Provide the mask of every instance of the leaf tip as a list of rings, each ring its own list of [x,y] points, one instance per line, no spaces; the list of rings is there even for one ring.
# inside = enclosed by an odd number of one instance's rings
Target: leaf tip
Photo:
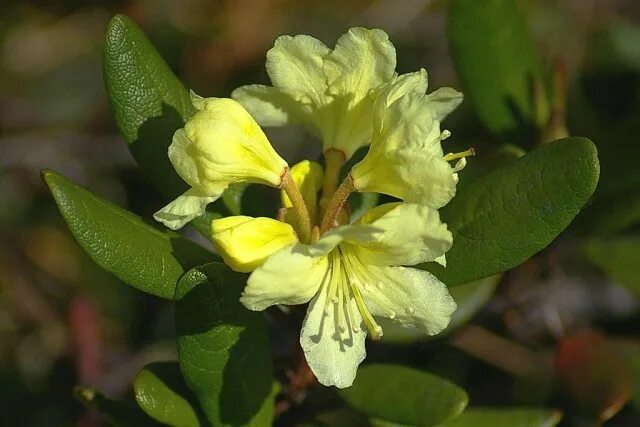
[[[41,178],[50,189],[52,188],[53,182],[52,182],[59,174],[53,170],[51,169],[45,168],[40,171]]]

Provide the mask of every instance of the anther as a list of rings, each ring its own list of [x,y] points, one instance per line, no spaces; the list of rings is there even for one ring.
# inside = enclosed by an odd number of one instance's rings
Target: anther
[[[469,148],[469,149],[462,152],[454,153],[449,153],[444,156],[444,160],[449,161],[458,159],[463,158],[469,156],[473,156],[476,154],[474,148]]]
[[[441,136],[441,140],[443,141],[450,137],[451,136],[451,132],[450,131],[445,129],[445,130],[442,131]]]
[[[460,171],[466,167],[467,163],[466,158],[463,157],[456,163],[453,169],[453,173],[456,173]]]

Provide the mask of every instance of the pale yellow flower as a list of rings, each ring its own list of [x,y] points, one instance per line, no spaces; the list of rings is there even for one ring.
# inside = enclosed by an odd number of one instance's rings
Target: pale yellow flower
[[[175,169],[182,179],[190,185],[190,189],[156,213],[153,218],[176,230],[204,212],[207,204],[218,199],[230,184],[245,182],[259,183],[279,187],[288,165],[275,151],[259,126],[244,108],[234,100],[223,98],[202,98],[194,95],[191,100],[198,111],[187,121],[184,127],[176,131],[168,151],[169,158]]]
[[[242,232],[221,235],[214,232],[214,240],[226,259],[241,251],[248,259],[261,261],[250,276],[240,301],[250,310],[262,310],[274,304],[294,305],[310,302],[301,332],[300,341],[309,365],[321,384],[347,388],[353,382],[358,366],[365,357],[364,339],[368,333],[377,340],[384,333],[376,321],[376,316],[389,318],[405,326],[418,328],[428,335],[436,334],[445,328],[456,306],[443,283],[426,271],[404,266],[434,261],[442,256],[451,247],[452,235],[440,221],[437,210],[415,204],[397,203],[376,207],[363,216],[356,224],[339,227],[324,234],[316,243],[309,245],[296,243],[276,249],[282,241],[280,230],[274,230],[274,238],[265,233],[268,228],[260,227],[253,233],[249,230],[255,223],[234,219],[248,228]],[[256,240],[255,235],[267,244],[278,241],[271,256]],[[257,251],[257,255],[246,254],[253,249]]]
[[[377,88],[395,76],[396,52],[386,33],[378,29],[352,28],[338,40],[333,51],[315,38],[305,35],[279,37],[267,55],[266,69],[274,86],[255,85],[243,86],[233,92],[232,97],[242,103],[263,126],[280,126],[287,123],[299,123],[307,125],[322,139],[324,151],[334,149],[342,151],[348,159],[358,148],[368,144],[371,137],[371,116]]]

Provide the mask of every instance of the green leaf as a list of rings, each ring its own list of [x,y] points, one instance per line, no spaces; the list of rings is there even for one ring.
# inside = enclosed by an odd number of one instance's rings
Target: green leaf
[[[200,422],[193,408],[187,399],[191,394],[183,380],[178,364],[174,362],[161,362],[148,365],[136,375],[133,385],[135,398],[140,408],[148,415],[162,424],[178,427],[200,427]]]
[[[150,181],[168,198],[174,198],[188,188],[175,171],[168,158],[167,151],[175,131],[183,126],[185,120],[193,114],[193,109],[188,92],[160,56],[141,30],[127,16],[117,15],[111,19],[106,32],[103,56],[103,70],[106,87],[117,124],[140,168]]]
[[[511,144],[504,144],[491,150],[486,153],[477,151],[477,155],[468,159],[468,163],[464,170],[459,174],[458,191],[492,171],[508,164],[525,155],[526,151],[519,147]]]
[[[274,400],[272,370],[265,324],[262,314],[250,311],[240,304],[239,298],[247,276],[233,272],[221,263],[211,263],[187,272],[179,282],[176,292],[176,306],[175,310],[179,363],[187,383],[196,395],[201,406],[211,424],[216,426],[239,425],[266,426],[272,423]]]
[[[585,254],[590,261],[610,276],[612,280],[623,286],[640,298],[640,268],[638,268],[638,262],[640,259],[640,237],[622,237],[618,238],[598,239],[591,239],[584,243],[583,248]]]
[[[203,248],[178,234],[171,232],[163,232],[147,224],[139,217],[111,203],[72,183],[61,175],[53,171],[43,171],[43,177],[51,192],[62,215],[78,243],[98,265],[110,272],[126,283],[142,291],[164,298],[170,299],[174,296],[177,280],[190,268],[210,261],[216,256]]]
[[[587,138],[571,137],[549,143],[506,165],[484,176],[462,189],[447,206],[441,210],[441,217],[453,233],[453,246],[447,254],[447,268],[433,263],[421,265],[449,286],[454,286],[503,272],[520,264],[550,244],[571,222],[592,194],[598,182],[599,167],[596,148]]]
[[[104,415],[112,426],[117,427],[156,427],[161,425],[145,415],[136,405],[129,402],[122,402],[109,399],[92,389],[77,386],[74,390],[74,396],[85,406],[97,409],[100,413]]]
[[[506,140],[521,141],[524,137],[530,140],[534,129],[546,121],[549,108],[544,91],[541,87],[544,81],[543,75],[538,54],[529,35],[523,18],[514,0],[451,0],[447,25],[449,41],[454,62],[466,99],[470,102],[478,116],[489,130]],[[538,101],[534,103],[534,83],[540,87]]]
[[[464,412],[458,417],[442,425],[442,427],[551,427],[557,425],[562,418],[562,414],[559,410],[532,408],[504,409],[482,408],[470,408]]]
[[[439,336],[441,336],[466,323],[472,318],[474,314],[484,306],[493,294],[499,282],[501,275],[496,275],[476,281],[456,286],[449,289],[449,292],[456,302],[457,308],[452,317],[449,325]],[[418,329],[404,327],[389,319],[385,318],[376,319],[385,332],[382,338],[382,342],[388,342],[401,344],[430,339],[433,339]]]
[[[379,418],[392,422],[407,424],[415,426],[428,426],[440,424],[456,417],[463,411],[468,402],[468,397],[465,391],[448,381],[431,374],[402,366],[373,364],[361,367],[353,384],[350,388],[339,390],[340,395],[349,405],[371,417]]]
[[[188,185],[178,176],[170,162],[167,153],[174,134],[195,111],[188,91],[174,74],[138,26],[128,16],[116,15],[111,20],[106,31],[103,55],[103,70],[106,87],[117,124],[141,170],[150,182],[170,201],[188,189]],[[211,211],[192,221],[192,226],[206,237],[210,238],[210,221],[225,213],[225,208],[235,214],[237,205],[234,201],[234,192],[225,192],[223,200],[210,206]]]

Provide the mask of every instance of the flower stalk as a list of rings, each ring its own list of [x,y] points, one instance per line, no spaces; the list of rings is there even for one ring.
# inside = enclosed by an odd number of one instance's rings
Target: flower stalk
[[[311,235],[311,224],[309,212],[302,195],[291,174],[288,168],[282,177],[281,186],[289,198],[298,218],[300,228],[299,232],[301,233],[300,238],[303,243],[309,243]]]
[[[320,226],[320,234],[324,233],[333,227],[340,213],[350,194],[355,190],[354,183],[352,176],[349,174],[334,193],[328,204]]]

